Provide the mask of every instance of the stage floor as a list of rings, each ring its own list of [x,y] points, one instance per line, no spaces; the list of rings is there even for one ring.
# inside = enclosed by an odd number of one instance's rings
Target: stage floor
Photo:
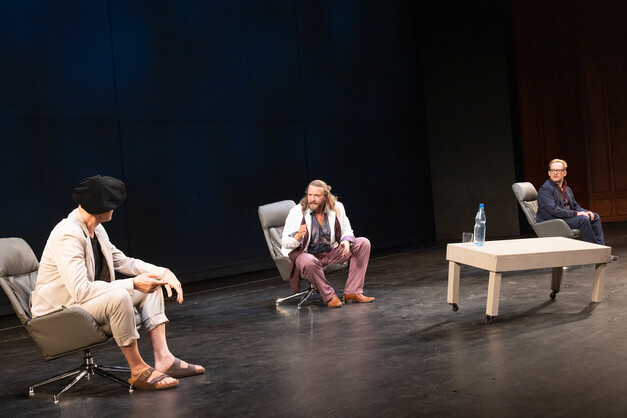
[[[594,265],[565,268],[561,290],[555,301],[550,300],[551,268],[503,273],[498,317],[485,324],[488,273],[462,265],[459,311],[454,313],[446,301],[448,270],[444,246],[396,253],[371,259],[364,294],[377,297],[375,303],[346,305],[339,309],[330,309],[317,297],[297,311],[295,301],[276,308],[274,299],[289,294],[289,286],[271,272],[188,285],[184,305],[167,302],[169,346],[176,356],[205,365],[207,374],[181,380],[180,388],[159,392],[136,391],[130,395],[123,387],[98,376],[82,381],[63,395],[58,406],[51,399],[58,383],[38,388],[34,397],[28,397],[28,385],[81,364],[82,353],[47,362],[14,316],[0,317],[0,401],[3,417],[27,416],[104,417],[129,415],[145,417],[316,417],[320,416],[361,417],[469,416],[623,416],[627,406],[624,390],[627,362],[625,351],[627,307],[627,224],[605,225],[606,242],[621,259],[608,265],[603,303],[590,303]],[[123,357],[113,342],[92,350],[96,363],[124,365]],[[141,333],[140,349],[146,360],[152,361],[147,335]],[[341,294],[346,272],[331,275],[333,287]]]

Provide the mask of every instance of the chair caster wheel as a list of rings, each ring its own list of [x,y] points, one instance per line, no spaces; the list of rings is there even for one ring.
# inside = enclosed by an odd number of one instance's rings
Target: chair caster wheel
[[[458,305],[455,303],[451,303],[450,306],[451,304],[452,310],[453,312],[457,312],[459,309]]]
[[[556,296],[558,292],[556,291],[552,291],[550,295],[550,298],[553,300],[555,300]]]
[[[486,314],[486,318],[485,322],[487,323],[491,323],[491,322],[494,317],[495,316],[487,315]]]

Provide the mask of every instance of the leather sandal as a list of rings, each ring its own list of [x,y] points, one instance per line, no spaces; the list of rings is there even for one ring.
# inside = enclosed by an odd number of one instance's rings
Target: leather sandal
[[[181,367],[181,360],[176,357],[173,363],[165,373],[167,375],[174,378],[180,378],[192,376],[202,374],[205,372],[205,368],[199,365],[200,369],[195,368],[198,366],[188,363],[188,367]]]
[[[155,369],[151,367],[147,367],[134,381],[131,377],[127,380],[132,386],[134,388],[148,390],[161,390],[173,388],[177,387],[179,385],[179,381],[175,379],[175,382],[165,385],[156,385],[165,378],[172,377],[162,373],[161,374],[151,379],[150,378]]]

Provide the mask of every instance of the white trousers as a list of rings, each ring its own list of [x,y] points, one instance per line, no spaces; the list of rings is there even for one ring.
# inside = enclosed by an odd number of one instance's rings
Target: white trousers
[[[162,289],[160,286],[157,291],[147,294],[134,289],[132,298],[125,289],[117,288],[77,306],[91,314],[99,324],[110,323],[112,334],[119,346],[127,346],[139,338],[135,321],[135,307],[140,314],[143,327],[149,332],[159,325],[169,322],[164,312],[164,301]]]

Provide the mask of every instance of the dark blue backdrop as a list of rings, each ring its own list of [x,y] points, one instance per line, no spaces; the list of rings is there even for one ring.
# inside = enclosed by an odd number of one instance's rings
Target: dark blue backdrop
[[[0,237],[23,236],[40,256],[50,229],[74,207],[70,190],[81,178],[98,173],[124,179],[129,198],[106,227],[114,243],[129,255],[170,267],[185,279],[247,271],[269,266],[269,259],[257,217],[257,206],[277,200],[300,198],[309,179],[321,178],[329,182],[345,204],[357,235],[369,236],[375,249],[434,240],[432,197],[416,23],[419,11],[416,1],[307,1],[289,0],[85,1],[31,0],[0,3],[0,132],[3,169],[0,178]]]

